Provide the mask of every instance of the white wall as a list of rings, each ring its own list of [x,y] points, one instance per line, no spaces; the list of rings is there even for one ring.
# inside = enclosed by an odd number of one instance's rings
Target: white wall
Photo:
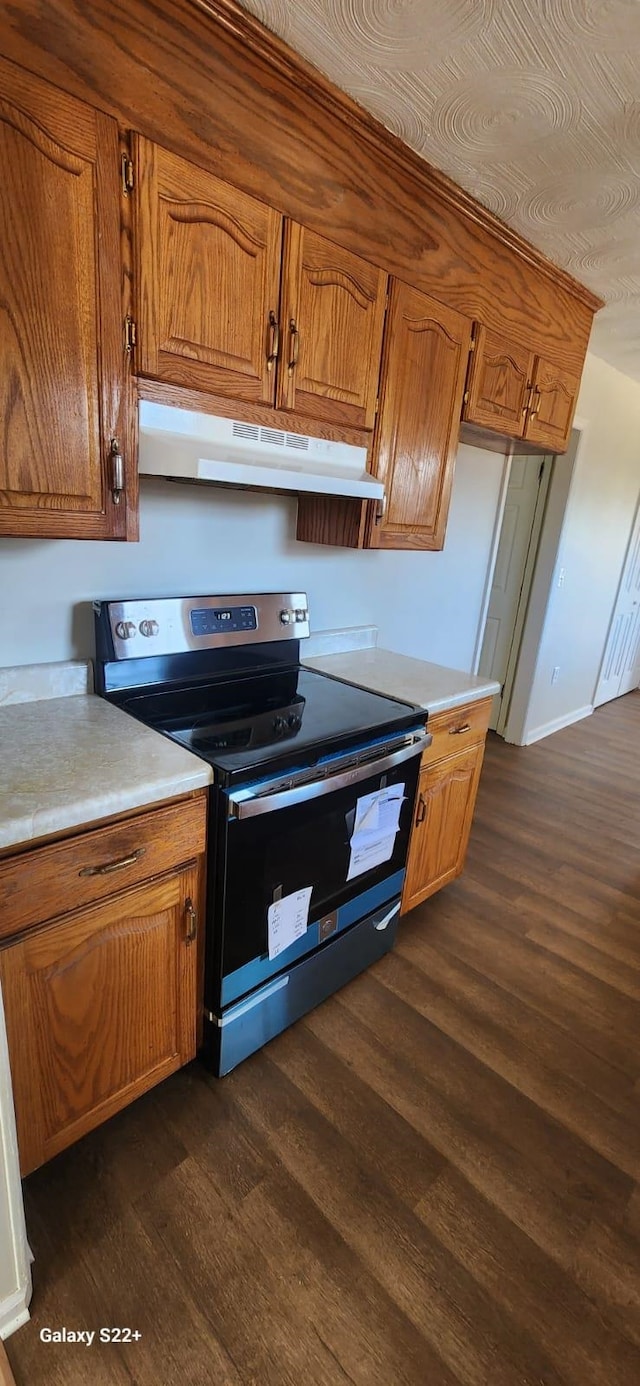
[[[519,735],[514,732],[514,739],[530,741],[590,710],[640,488],[640,385],[594,356],[588,354],[577,409],[577,418],[586,425],[577,453],[541,635],[526,675],[531,690]],[[561,667],[557,684],[550,683],[554,666]],[[563,587],[556,586],[560,567],[566,571]],[[556,469],[567,465],[564,459],[557,459]],[[522,686],[515,691],[522,697]]]
[[[180,485],[143,478],[141,485],[141,543],[128,545],[99,542],[0,539],[0,666],[91,656],[94,649],[89,601],[96,598],[277,589],[309,591],[313,630],[370,623],[380,626],[380,645],[468,670],[471,665],[503,463],[503,456],[462,445],[458,458],[446,544],[442,553],[364,553],[299,544],[295,540],[295,499]]]

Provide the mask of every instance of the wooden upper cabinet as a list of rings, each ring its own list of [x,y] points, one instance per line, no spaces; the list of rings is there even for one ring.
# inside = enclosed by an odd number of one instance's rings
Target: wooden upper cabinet
[[[330,422],[370,430],[374,427],[387,288],[387,273],[294,222],[286,222],[283,270],[281,367],[279,371],[278,406]]]
[[[382,520],[372,523],[368,541],[373,548],[439,549],[443,546],[459,432],[460,417],[471,336],[471,322],[462,315],[401,282],[392,282],[386,329],[379,417],[374,450],[374,471],[385,485],[386,509]]]
[[[135,536],[135,460],[131,455],[128,366],[124,349],[123,280],[120,255],[121,219],[120,151],[117,122],[0,59],[0,206],[3,214],[0,241],[0,415],[2,419],[2,445],[0,449],[0,533],[52,537],[103,538]],[[124,479],[129,482],[114,504],[112,452],[123,458]]]
[[[513,343],[501,334],[489,331],[481,325],[477,324],[463,415],[465,420],[510,436],[520,436],[523,430],[528,398],[532,381],[534,358],[533,353]]]
[[[138,337],[137,366],[139,373],[178,385],[253,402],[274,403],[282,231],[282,217],[275,210],[139,135],[134,137],[136,222],[135,233]]]
[[[560,368],[539,357],[535,361],[530,409],[524,429],[524,438],[547,447],[554,452],[564,452],[568,446],[580,382],[575,373]]]

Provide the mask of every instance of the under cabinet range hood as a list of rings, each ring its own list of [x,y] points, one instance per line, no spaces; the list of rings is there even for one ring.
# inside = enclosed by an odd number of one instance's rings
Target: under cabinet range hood
[[[282,492],[306,493],[380,500],[384,497],[384,486],[366,470],[367,452],[364,448],[242,421],[156,404],[142,400],[139,406],[139,473],[169,479]]]

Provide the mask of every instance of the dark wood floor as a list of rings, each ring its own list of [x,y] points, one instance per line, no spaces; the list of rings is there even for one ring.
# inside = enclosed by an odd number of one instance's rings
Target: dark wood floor
[[[36,1259],[32,1321],[6,1344],[19,1386],[132,1386],[272,1386],[402,1386],[639,1386],[640,1373],[640,694],[632,694],[530,749],[512,748],[490,737],[466,874],[404,921],[396,951],[220,1083],[194,1064],[26,1181],[28,1223]],[[130,1347],[43,1347],[38,1332],[42,1326],[86,1328],[128,1324],[144,1336]]]

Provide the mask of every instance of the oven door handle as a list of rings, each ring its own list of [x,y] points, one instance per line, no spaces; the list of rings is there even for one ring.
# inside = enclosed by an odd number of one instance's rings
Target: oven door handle
[[[245,789],[228,793],[229,817],[241,819],[257,816],[293,806],[332,793],[378,774],[420,754],[432,741],[431,734],[425,733],[406,745],[378,759],[366,762],[339,773],[285,790],[269,793],[250,793]]]

